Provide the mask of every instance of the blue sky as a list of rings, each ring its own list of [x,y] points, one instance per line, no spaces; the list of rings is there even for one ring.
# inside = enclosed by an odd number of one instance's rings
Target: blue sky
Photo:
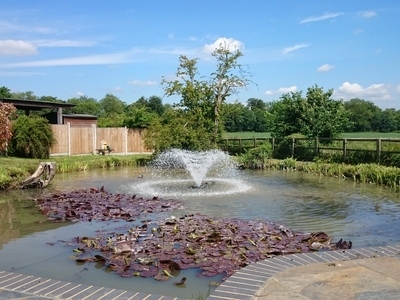
[[[228,102],[239,101],[245,103],[250,97],[259,98],[267,102],[279,99],[281,95],[290,91],[303,91],[303,96],[309,87],[316,85],[334,91],[333,98],[348,100],[355,97],[374,102],[378,107],[400,109],[400,1],[386,0],[318,1],[304,0],[272,1],[204,0],[200,1],[180,0],[157,1],[153,0],[118,1],[86,0],[2,0],[0,15],[0,86],[6,86],[14,92],[33,91],[36,96],[54,96],[63,100],[84,95],[100,100],[109,92],[128,104],[141,97],[160,96],[166,104],[177,100],[163,97],[162,77],[173,79],[178,66],[179,55],[199,59],[198,66],[201,75],[208,76],[216,66],[209,53],[224,39],[237,47],[244,53],[240,61],[253,75],[252,79],[254,83],[230,98]]]

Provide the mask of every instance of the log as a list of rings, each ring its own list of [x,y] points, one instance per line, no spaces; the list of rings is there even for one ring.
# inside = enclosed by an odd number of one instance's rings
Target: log
[[[36,187],[43,188],[47,187],[50,182],[54,177],[56,172],[55,163],[56,162],[41,162],[38,167],[37,169],[33,174],[23,181],[20,188]]]

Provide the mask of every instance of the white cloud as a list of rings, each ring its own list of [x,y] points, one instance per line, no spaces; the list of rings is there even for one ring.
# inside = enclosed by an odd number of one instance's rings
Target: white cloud
[[[88,41],[68,40],[35,40],[31,42],[39,47],[89,47],[93,46],[97,44],[97,42],[92,41]]]
[[[168,34],[167,38],[168,36],[168,39],[172,39],[171,40],[175,38],[174,34],[173,33],[169,33],[171,34]]]
[[[300,24],[303,24],[312,22],[321,21],[329,19],[335,18],[344,14],[345,13],[325,13],[324,15],[315,17],[313,16],[307,18],[300,21]]]
[[[76,96],[81,97],[81,96],[85,96],[85,93],[78,91],[76,94]]]
[[[378,14],[374,11],[361,11],[363,12],[359,12],[358,15],[365,18],[370,18],[375,16]]]
[[[115,64],[119,64],[129,62],[133,60],[131,53],[116,53],[114,54],[107,54],[86,56],[48,60],[29,61],[16,63],[3,64],[1,67],[6,68],[31,67],[43,67],[62,66],[85,65],[98,65]]]
[[[388,100],[392,99],[389,90],[390,87],[388,85],[380,83],[381,84],[373,84],[365,88],[361,85],[357,83],[344,82],[338,89],[334,91],[333,96],[335,98],[347,100],[354,98],[358,98],[363,99],[368,101],[377,100]]]
[[[133,80],[128,82],[128,84],[134,85],[137,86],[153,86],[158,84],[157,82],[153,81],[148,81],[150,80],[146,81],[136,80]]]
[[[55,30],[49,28],[38,26],[23,26],[6,21],[0,21],[0,32],[22,32],[35,33],[46,34],[55,33]]]
[[[297,86],[292,86],[290,87],[280,87],[279,89],[275,90],[267,90],[267,91],[263,93],[267,95],[282,94],[286,94],[290,92],[296,92],[297,90]]]
[[[207,54],[211,54],[213,52],[221,46],[230,51],[241,50],[245,49],[244,48],[244,44],[241,42],[232,38],[228,38],[222,37],[217,39],[214,43],[210,44],[206,44],[203,48],[203,52]]]
[[[400,94],[400,84],[396,86],[395,91]]]
[[[33,55],[37,54],[37,50],[35,46],[29,43],[19,40],[0,40],[0,56],[18,56]]]
[[[38,72],[27,72],[9,71],[0,71],[0,76],[3,77],[20,77],[33,76],[44,75],[44,73]]]
[[[324,64],[319,67],[317,69],[318,72],[327,72],[334,68],[335,68],[335,67],[329,64]]]
[[[297,44],[293,46],[287,47],[282,50],[283,54],[285,55],[293,51],[295,51],[300,49],[305,48],[309,46],[309,44],[304,44],[305,43],[301,44]]]
[[[354,35],[357,35],[363,33],[363,30],[361,29],[355,29],[353,32]]]

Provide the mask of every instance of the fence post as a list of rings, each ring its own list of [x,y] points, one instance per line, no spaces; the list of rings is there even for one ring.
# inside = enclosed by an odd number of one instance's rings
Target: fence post
[[[347,138],[344,138],[343,141],[343,149],[342,147],[343,155],[343,160],[345,163],[347,156]]]
[[[292,145],[291,154],[293,155],[291,155],[294,159],[295,145],[295,138],[292,138]]]
[[[67,130],[68,146],[68,156],[71,156],[71,133],[70,122],[67,122]]]
[[[125,125],[124,130],[124,134],[125,146],[124,144],[125,148],[125,155],[128,155],[128,129]]]
[[[319,152],[319,141],[318,137],[315,137],[314,152],[314,156],[318,156]]]
[[[272,141],[272,155],[275,156],[275,139],[273,136]]]
[[[379,137],[376,142],[376,149],[377,163],[380,164],[381,158],[381,140]]]
[[[257,141],[255,137],[254,136],[253,143],[254,146],[252,147],[255,148],[257,147]]]
[[[96,153],[97,137],[97,133],[96,124],[91,124],[92,130],[92,137],[93,135],[92,144],[93,149],[92,150],[92,154],[95,154]]]

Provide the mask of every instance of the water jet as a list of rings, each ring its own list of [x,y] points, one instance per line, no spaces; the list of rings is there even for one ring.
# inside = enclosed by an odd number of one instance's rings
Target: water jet
[[[225,195],[241,193],[248,191],[251,187],[245,180],[237,168],[236,164],[230,156],[224,152],[219,150],[197,151],[192,151],[177,149],[171,149],[160,154],[149,166],[145,181],[141,182],[135,183],[133,187],[135,191],[146,196],[161,195],[171,197],[214,197],[220,195]]]

